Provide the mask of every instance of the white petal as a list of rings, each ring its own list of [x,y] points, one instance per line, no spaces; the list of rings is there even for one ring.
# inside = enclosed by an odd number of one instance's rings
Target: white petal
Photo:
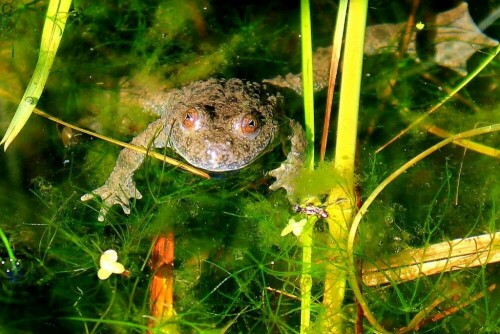
[[[281,235],[282,236],[284,236],[292,232],[293,230],[293,225],[289,224],[282,230]]]
[[[293,228],[293,234],[296,236],[300,236],[303,230],[303,226],[298,225]]]
[[[124,265],[118,262],[115,262],[111,267],[112,274],[113,273],[118,274],[122,274],[125,270]]]
[[[103,268],[100,268],[98,272],[98,278],[102,280],[109,278],[112,273],[112,272],[107,270]]]
[[[114,262],[116,262],[118,258],[117,252],[115,250],[111,249],[107,250],[106,250],[103,255],[109,256]]]
[[[105,255],[102,255],[100,259],[100,267],[105,268],[110,268],[116,261],[109,257]]]
[[[306,225],[307,221],[306,219],[303,219],[298,222],[294,224],[293,230],[293,234],[297,236],[300,236],[302,232],[305,225]]]

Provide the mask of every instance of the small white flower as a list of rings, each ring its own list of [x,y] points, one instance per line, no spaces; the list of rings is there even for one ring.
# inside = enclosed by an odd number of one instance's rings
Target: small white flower
[[[122,274],[125,270],[123,264],[117,262],[118,256],[116,251],[112,249],[106,251],[101,255],[100,260],[100,267],[98,274],[99,279],[104,280],[110,277],[112,273],[118,274]]]
[[[303,230],[303,229],[307,222],[307,219],[302,219],[298,222],[291,218],[288,222],[287,226],[282,230],[281,235],[282,236],[284,236],[290,233],[292,233],[296,236],[300,236]]]

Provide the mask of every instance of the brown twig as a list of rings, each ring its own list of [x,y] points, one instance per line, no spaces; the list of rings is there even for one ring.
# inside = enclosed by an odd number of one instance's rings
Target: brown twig
[[[411,328],[406,327],[406,332],[414,330],[418,331],[422,327],[430,323],[439,321],[450,315],[455,313],[461,310],[480,299],[480,298],[484,298],[485,294],[484,291],[473,296],[466,301],[457,306],[451,307],[434,315],[426,317],[417,323]],[[490,292],[496,289],[496,284],[492,284],[486,289]],[[403,333],[403,328],[397,332]]]
[[[412,6],[406,24],[405,29],[400,45],[399,50],[397,54],[398,59],[401,59],[406,53],[413,31],[415,24],[415,18],[420,2],[420,0],[413,0],[412,2]]]
[[[327,98],[325,110],[325,114],[323,124],[323,129],[320,147],[320,161],[324,161],[328,136],[333,100],[335,89],[335,82],[336,80],[342,47],[342,40],[344,33],[347,4],[341,2],[338,11],[332,46],[332,51],[330,63],[330,68],[328,82]]]
[[[355,332],[356,334],[360,334],[364,333],[364,328],[363,324],[364,318],[364,313],[363,309],[357,299],[355,299],[356,313]],[[361,260],[357,260],[357,274],[360,278],[362,275],[362,265]],[[362,292],[363,287],[361,284],[361,280],[358,280],[358,287]]]

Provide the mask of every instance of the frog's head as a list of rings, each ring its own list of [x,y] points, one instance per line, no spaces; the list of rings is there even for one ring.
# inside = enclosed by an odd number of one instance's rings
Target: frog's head
[[[270,94],[264,85],[233,79],[227,81],[213,79],[193,83],[182,90],[181,102],[175,105],[169,126],[165,128],[170,139],[169,145],[188,162],[194,166],[211,172],[221,172],[241,169],[251,163],[274,144],[279,129],[277,117],[277,109],[281,102],[281,96]]]

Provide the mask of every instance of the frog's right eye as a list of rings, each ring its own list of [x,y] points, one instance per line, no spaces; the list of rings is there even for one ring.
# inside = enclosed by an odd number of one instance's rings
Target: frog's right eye
[[[187,129],[191,129],[195,128],[198,122],[199,117],[198,116],[198,112],[193,108],[189,108],[184,114],[182,120],[182,125]]]
[[[255,133],[259,128],[259,123],[257,119],[254,115],[250,114],[247,115],[242,118],[241,123],[241,131],[246,135],[251,135]]]

